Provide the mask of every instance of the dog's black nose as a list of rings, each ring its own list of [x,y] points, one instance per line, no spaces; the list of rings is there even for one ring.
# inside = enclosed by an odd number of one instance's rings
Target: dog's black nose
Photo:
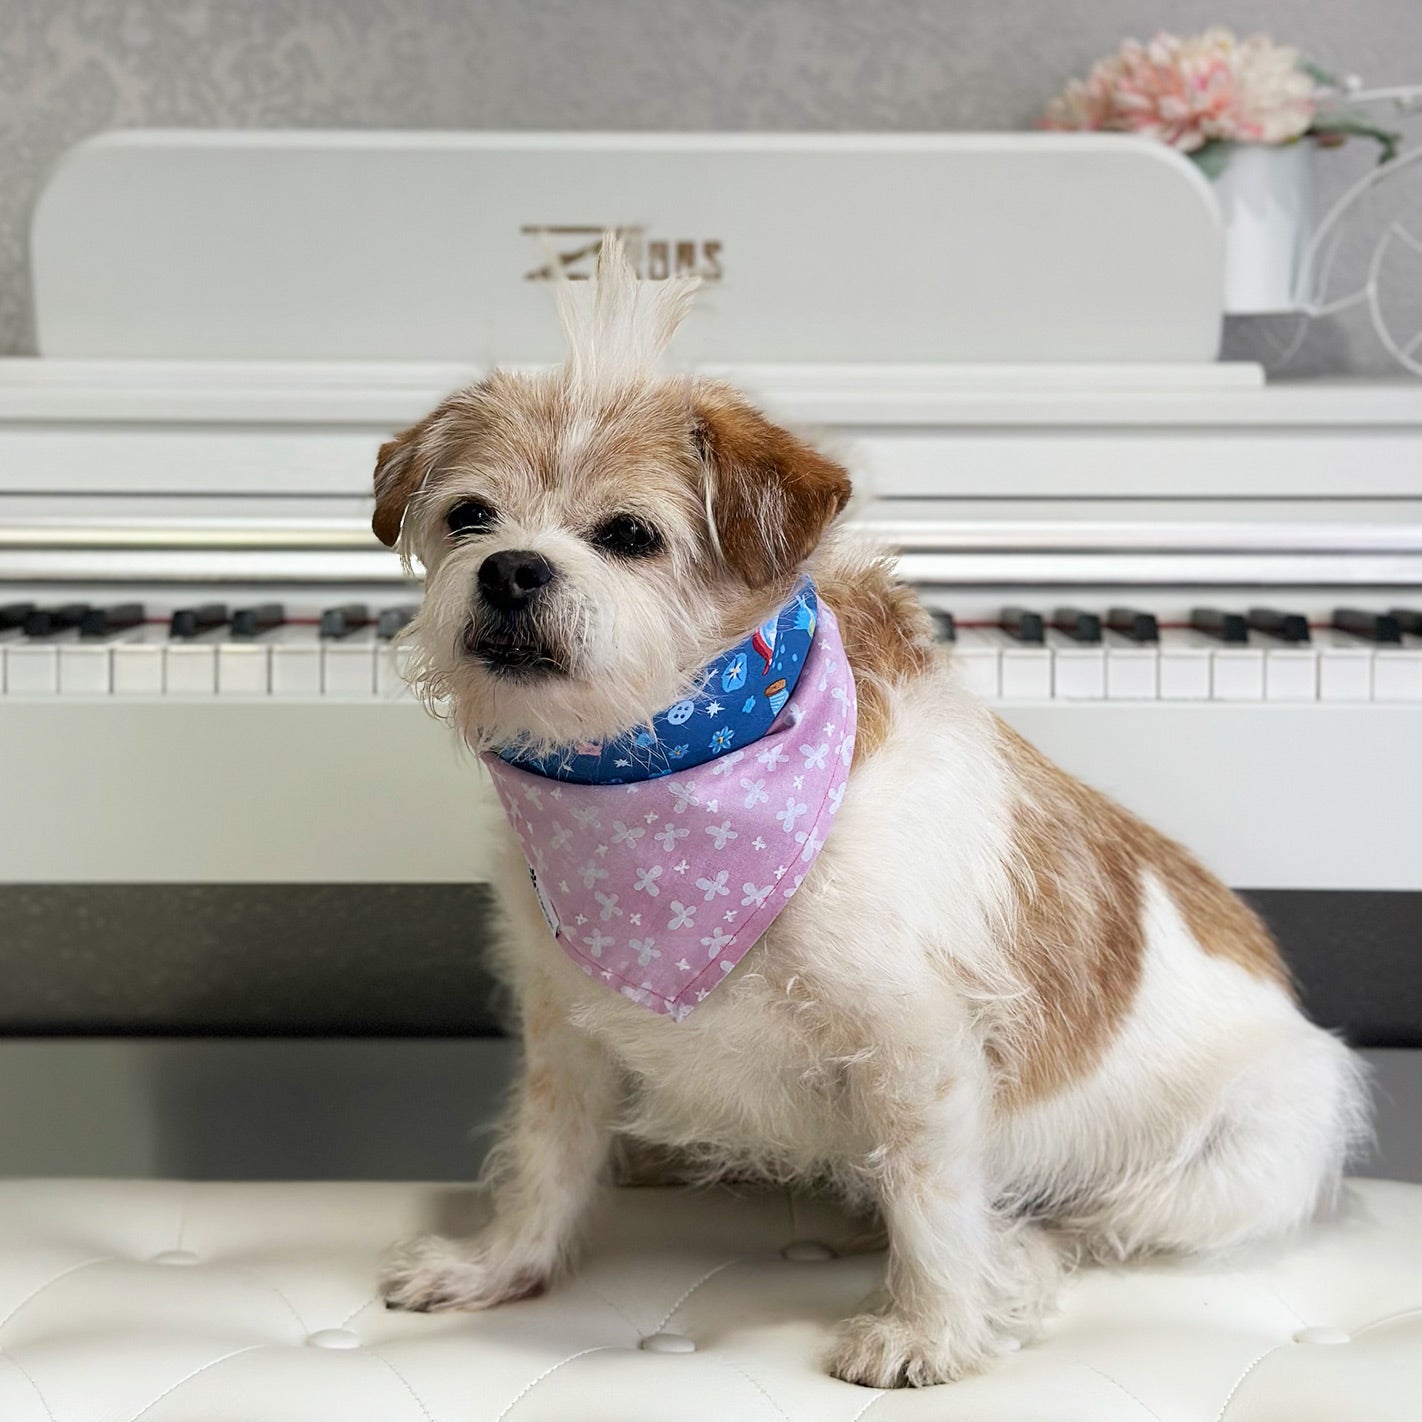
[[[509,613],[526,605],[540,589],[552,582],[555,576],[555,568],[543,556],[528,550],[505,550],[491,555],[481,564],[478,574],[479,589],[486,602],[499,611]]]

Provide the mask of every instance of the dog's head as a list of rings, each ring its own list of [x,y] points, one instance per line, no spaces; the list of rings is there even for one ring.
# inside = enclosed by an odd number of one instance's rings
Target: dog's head
[[[639,284],[619,245],[607,242],[589,311],[563,296],[571,353],[561,369],[533,374],[498,372],[457,394],[381,448],[375,473],[375,533],[426,570],[425,604],[408,631],[413,682],[425,699],[442,703],[472,746],[600,741],[642,723],[683,695],[715,652],[748,633],[786,599],[799,569],[849,498],[850,482],[842,467],[761,415],[732,389],[715,381],[657,376],[654,363],[691,300],[692,282]]]

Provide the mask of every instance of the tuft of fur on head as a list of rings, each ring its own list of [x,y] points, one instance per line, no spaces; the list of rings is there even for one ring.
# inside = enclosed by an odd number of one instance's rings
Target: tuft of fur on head
[[[658,373],[656,365],[696,292],[694,279],[641,283],[617,240],[606,240],[591,291],[564,281],[558,297],[570,349],[562,366],[533,374],[496,370],[381,447],[375,475],[375,532],[426,573],[425,603],[404,634],[408,676],[427,705],[450,718],[471,747],[522,745],[542,751],[575,741],[601,741],[636,727],[691,691],[706,662],[751,631],[786,600],[803,565],[849,497],[849,477],[839,465],[769,420],[723,383]],[[542,558],[557,574],[532,602],[504,621],[480,591],[479,569],[492,554],[514,552]],[[630,519],[654,533],[654,551],[639,557],[620,552],[606,532],[618,519]],[[496,639],[516,642],[537,671],[518,675],[490,660],[486,649]],[[450,511],[472,500],[490,513],[477,532],[450,530]]]

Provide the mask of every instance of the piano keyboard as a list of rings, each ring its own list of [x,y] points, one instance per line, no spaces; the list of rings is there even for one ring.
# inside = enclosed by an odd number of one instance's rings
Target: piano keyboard
[[[1300,613],[1272,607],[1194,609],[1187,624],[1172,624],[1138,607],[1036,609],[1011,605],[994,622],[960,618],[936,606],[935,622],[967,686],[988,702],[1249,702],[1422,703],[1422,609],[1341,607],[1321,626]],[[197,603],[172,609],[160,617],[139,603],[0,603],[0,690],[6,698],[165,698],[179,700],[394,700],[406,693],[392,643],[415,612],[415,604],[340,603],[308,616],[288,617],[282,604]]]

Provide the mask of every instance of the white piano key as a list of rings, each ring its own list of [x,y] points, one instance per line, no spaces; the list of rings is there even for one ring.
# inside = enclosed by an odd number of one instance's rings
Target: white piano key
[[[1382,647],[1375,651],[1372,658],[1374,700],[1394,702],[1422,702],[1422,638],[1406,637],[1402,648]]]
[[[1319,698],[1326,701],[1366,701],[1372,698],[1373,653],[1371,647],[1358,639],[1330,629],[1324,629],[1314,633],[1318,658]]]
[[[58,693],[63,696],[108,696],[112,688],[112,640],[80,640],[74,643],[62,645],[59,649],[58,670]]]
[[[338,698],[370,698],[374,695],[376,674],[375,664],[376,642],[374,628],[366,628],[345,638],[327,639],[322,643],[323,675],[322,689],[324,696]]]
[[[1210,700],[1212,685],[1211,649],[1206,638],[1190,630],[1172,628],[1161,631],[1158,662],[1158,677],[1159,695],[1162,700]]]
[[[5,687],[7,695],[19,697],[55,696],[58,691],[58,663],[59,643],[49,639],[22,639],[6,643],[6,672]]]
[[[217,642],[206,634],[192,639],[170,639],[165,650],[165,674],[164,693],[171,697],[204,697],[215,696],[217,687]]]
[[[1083,644],[1056,630],[1048,630],[1047,644],[1052,656],[1052,694],[1057,700],[1102,700],[1105,695],[1105,651],[1102,645]]]
[[[270,671],[271,649],[266,636],[247,639],[229,639],[219,644],[217,650],[217,690],[220,697],[266,697],[270,691]]]
[[[115,696],[161,696],[164,689],[164,653],[168,640],[166,627],[153,626],[142,629],[139,634],[116,643],[111,650],[111,684]]]
[[[1220,701],[1258,701],[1264,699],[1264,652],[1262,648],[1247,646],[1217,646],[1212,651],[1212,699]]]
[[[1000,645],[994,637],[977,628],[959,628],[954,642],[950,648],[951,659],[964,686],[973,694],[985,700],[994,701],[1000,698]]]
[[[320,644],[314,627],[287,627],[272,635],[270,650],[270,678],[271,694],[275,697],[315,698],[322,694],[322,660]]]
[[[1266,644],[1264,651],[1264,694],[1267,701],[1316,701],[1318,694],[1318,655],[1311,646],[1275,646]]]
[[[1102,634],[1105,653],[1105,688],[1107,700],[1155,700],[1158,695],[1158,646],[1135,642],[1121,634],[1108,631]]]
[[[378,644],[376,652],[376,691],[380,698],[385,701],[413,696],[403,673],[411,653],[409,646],[385,642]],[[995,684],[995,668],[994,664],[994,688]]]
[[[986,632],[990,638],[1000,639],[1000,693],[1002,701],[1016,701],[1049,700],[1052,696],[1052,654],[1045,645],[1025,644],[999,630]]]

